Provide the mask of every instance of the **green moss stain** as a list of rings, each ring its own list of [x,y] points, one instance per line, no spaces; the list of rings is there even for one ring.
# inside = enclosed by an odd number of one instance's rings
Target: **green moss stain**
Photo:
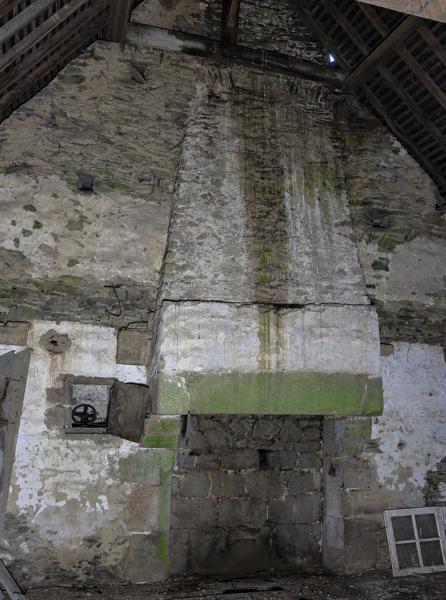
[[[157,553],[158,557],[163,563],[168,564],[169,562],[169,554],[168,533],[161,533],[158,538],[156,545]]]
[[[180,432],[181,423],[179,418],[165,418],[154,415],[147,420],[145,426],[145,433],[143,439],[142,445],[147,448],[165,448],[175,450],[177,443],[177,439]]]
[[[64,283],[65,284],[76,287],[80,287],[87,284],[87,282],[84,278],[70,275],[62,275],[58,277],[58,280]]]
[[[369,418],[357,418],[346,420],[344,433],[340,442],[339,450],[338,451],[340,455],[352,455],[354,456],[362,454],[364,448],[371,439],[372,431],[372,420]]]
[[[176,378],[169,377],[161,373],[155,383],[154,381],[154,395],[157,399],[159,404],[164,409],[156,411],[159,414],[171,415],[178,414],[187,414],[189,411],[189,394],[184,384]]]
[[[372,269],[376,270],[389,271],[389,259],[380,257],[372,262],[371,267],[372,265]]]
[[[176,446],[177,438],[172,436],[162,435],[157,436],[153,435],[146,435],[143,439],[143,443],[142,445],[146,448],[167,448],[174,449]]]
[[[380,378],[370,378],[365,375],[312,373],[304,372],[285,373],[277,372],[255,372],[257,373],[188,374],[184,375],[188,394],[188,404],[186,412],[201,414],[284,414],[349,416],[382,414],[383,402],[382,383]],[[167,405],[163,403],[165,396],[161,393],[157,399],[157,412],[164,414],[180,414],[184,411],[183,398],[176,404],[171,396]]]
[[[271,263],[271,250],[268,248],[261,248],[260,252],[259,263],[259,267],[263,269],[269,267]]]
[[[382,250],[386,251],[393,252],[398,244],[402,242],[390,235],[382,235],[378,241],[378,247]]]
[[[24,292],[13,288],[0,288],[0,298],[4,300],[10,300],[12,301],[19,300],[23,299],[26,295]]]

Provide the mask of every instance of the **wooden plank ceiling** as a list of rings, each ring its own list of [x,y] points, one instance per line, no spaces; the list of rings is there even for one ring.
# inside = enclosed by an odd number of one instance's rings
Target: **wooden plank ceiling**
[[[286,0],[294,6],[298,17],[303,18],[327,54],[331,53],[336,59],[331,83],[359,96],[380,118],[432,177],[439,190],[438,208],[446,209],[446,24],[371,5],[368,0]],[[124,40],[130,12],[141,0],[0,0],[0,120],[47,84],[62,67],[98,37],[119,43]],[[237,45],[238,17],[242,0],[222,0],[221,56],[236,58],[244,49]],[[294,62],[298,74],[303,66],[293,57],[262,51],[262,63],[286,64],[291,72]],[[375,0],[381,3],[415,3],[419,0]]]
[[[130,10],[141,0],[0,0],[0,120],[4,119],[18,106],[22,104],[50,81],[58,71],[83,50],[89,44],[100,37],[114,41],[121,41],[125,35],[125,30]]]
[[[417,17],[351,0],[303,0],[296,3],[297,8],[326,52],[333,53],[339,66],[347,73],[345,84],[348,90],[353,91],[374,111],[429,174],[437,185],[439,193],[438,208],[446,208],[446,24]]]

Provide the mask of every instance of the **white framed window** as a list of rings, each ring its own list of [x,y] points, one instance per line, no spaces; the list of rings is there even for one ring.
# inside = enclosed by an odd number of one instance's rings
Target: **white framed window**
[[[419,573],[427,573],[446,570],[446,543],[444,527],[440,507],[423,508],[390,510],[384,511],[384,517],[393,571],[394,576],[401,576]]]

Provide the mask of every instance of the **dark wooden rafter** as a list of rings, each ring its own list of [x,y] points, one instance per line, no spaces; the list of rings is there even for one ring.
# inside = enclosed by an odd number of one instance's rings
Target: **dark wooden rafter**
[[[110,0],[40,0],[16,2],[12,3],[0,0],[0,118],[5,118],[13,110],[45,85],[68,61],[81,52],[83,48],[105,31],[109,18]]]
[[[419,18],[412,16],[408,16],[392,31],[384,39],[374,50],[369,53],[366,57],[350,74],[346,82],[347,87],[352,88],[360,84],[363,80],[367,78],[371,72],[377,68],[391,52],[398,48],[417,28],[419,24]]]
[[[240,0],[223,0],[222,11],[222,33],[221,38],[223,46],[227,48],[234,48],[237,44],[240,7]]]
[[[133,0],[113,0],[110,6],[109,20],[105,39],[114,42],[120,43],[124,41],[127,31],[130,14],[134,4]]]
[[[437,185],[446,204],[446,66],[445,27],[422,18],[407,16],[354,1],[342,0],[338,3],[331,0],[301,0],[299,12],[325,50],[336,54],[337,62],[348,74],[346,78],[346,90],[356,90],[359,94],[431,176]],[[439,32],[441,40],[436,36],[435,31]]]
[[[128,37],[129,41],[133,41],[139,45],[151,48],[174,50],[196,56],[211,57],[216,60],[231,64],[236,63],[245,65],[249,67],[258,67],[265,71],[288,74],[288,76],[307,79],[320,82],[332,87],[343,88],[345,77],[341,70],[317,64],[311,61],[289,56],[278,52],[261,50],[254,48],[239,46],[232,48],[230,52],[221,52],[221,43],[199,35],[132,23],[129,28]]]

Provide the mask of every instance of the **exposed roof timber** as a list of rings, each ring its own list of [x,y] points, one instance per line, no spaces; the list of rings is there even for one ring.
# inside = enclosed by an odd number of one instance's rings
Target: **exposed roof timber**
[[[97,37],[107,24],[110,0],[71,0],[63,2],[59,0],[36,0],[27,6],[25,2],[9,2],[0,0],[0,16],[2,23],[0,30],[0,120],[5,117],[15,108],[44,86],[52,76],[87,45]]]
[[[445,86],[446,68],[445,25],[424,19],[411,17],[409,22],[398,13],[351,0],[343,0],[342,8],[332,0],[300,0],[300,14],[324,49],[335,54],[339,65],[346,71],[359,76],[357,80],[350,80],[350,89],[355,87],[360,97],[365,100],[412,155],[426,169],[438,186],[440,194],[438,209],[446,206],[446,91]],[[416,24],[411,32],[411,23]]]
[[[109,20],[105,37],[106,40],[119,43],[124,42],[126,34],[131,11],[133,7],[133,0],[112,0],[110,5]]]
[[[417,156],[417,159],[427,172],[431,173],[435,170],[435,166],[422,154],[420,154],[416,146],[395,122],[393,118],[389,116],[387,111],[383,104],[379,100],[370,90],[365,83],[362,87],[363,92],[370,104],[374,109],[383,119],[389,129],[403,144],[412,154]],[[441,175],[437,175],[437,180],[442,187],[446,187],[446,178]]]
[[[226,46],[232,47],[237,44],[240,4],[240,0],[223,0],[222,11],[222,43]]]
[[[5,96],[1,98],[1,104],[9,106],[23,96],[32,95],[33,88],[39,81],[47,76],[53,77],[53,70],[57,71],[61,68],[77,55],[79,48],[95,39],[97,32],[104,24],[103,17],[99,14],[94,17],[87,23],[83,22],[81,27],[77,22],[77,28],[73,28],[71,35],[67,35],[61,36],[59,42],[51,47],[51,51],[39,67],[17,80],[18,85],[12,88]]]
[[[182,52],[188,54],[210,57],[228,64],[236,63],[251,66],[257,66],[266,71],[282,73],[300,78],[316,81],[339,88],[343,86],[345,79],[344,73],[332,67],[317,64],[313,62],[271,51],[260,50],[239,46],[233,47],[230,53],[222,53],[221,45],[217,42],[202,36],[134,23],[130,23],[128,33],[128,39],[146,47]]]
[[[74,0],[66,5],[60,10],[43,22],[41,26],[33,30],[29,35],[24,37],[18,44],[16,44],[4,54],[0,55],[0,71],[2,71],[12,63],[19,56],[23,55],[31,48],[52,32],[66,19],[72,15],[85,4],[85,0]],[[0,28],[0,40],[5,39],[3,35]],[[19,16],[23,16],[26,11],[23,11]],[[13,22],[11,20],[8,24]]]
[[[412,16],[408,16],[392,31],[384,39],[373,51],[369,53],[366,57],[350,74],[347,79],[347,87],[354,87],[359,84],[370,75],[371,71],[375,70],[377,66],[381,64],[388,54],[399,47],[407,38],[412,33],[416,30],[419,24],[419,18]]]
[[[379,72],[385,81],[411,110],[413,114],[424,127],[437,139],[443,144],[446,144],[446,136],[440,132],[436,126],[425,116],[411,96],[386,69],[380,67]],[[378,31],[384,37],[389,35],[389,29],[382,21],[372,7],[367,6],[363,6],[362,9]],[[418,64],[408,51],[404,49],[402,56],[403,59],[409,58],[410,64],[417,63],[416,74],[421,70],[423,78],[427,77],[431,79]],[[429,39],[438,41],[433,33],[428,30],[430,34],[425,34]],[[440,91],[440,102],[443,104],[446,100],[446,96]],[[421,36],[426,28],[422,25],[420,30]]]
[[[377,6],[426,18],[437,21],[446,22],[446,4],[445,0],[357,0],[360,2]]]

